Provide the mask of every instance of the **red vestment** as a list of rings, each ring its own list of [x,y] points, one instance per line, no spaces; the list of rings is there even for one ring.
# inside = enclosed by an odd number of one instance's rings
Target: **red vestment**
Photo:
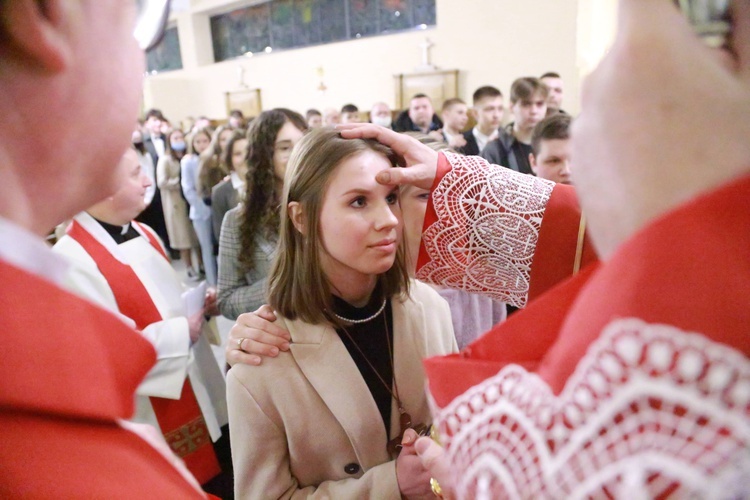
[[[594,266],[549,291],[457,355],[431,359],[425,362],[441,437],[458,476],[457,491],[460,498],[688,497],[744,497],[750,493],[750,295],[750,176],[689,203],[651,223],[623,245],[608,262]],[[460,191],[449,202],[461,206]],[[462,222],[464,230],[473,231],[471,223]],[[447,267],[433,259],[432,268]],[[483,235],[487,241],[504,235]],[[447,229],[451,225],[446,217],[441,224]],[[474,170],[470,175],[479,178],[483,173]]]
[[[150,343],[109,313],[32,274],[0,260],[0,316],[5,346],[0,375],[0,498],[204,498],[161,453],[138,435],[121,426],[119,422],[130,417],[134,409],[134,392],[155,361],[155,354]]]

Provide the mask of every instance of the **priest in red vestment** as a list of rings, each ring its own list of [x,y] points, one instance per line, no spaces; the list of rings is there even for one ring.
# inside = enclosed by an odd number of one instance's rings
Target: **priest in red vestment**
[[[129,150],[120,161],[128,176],[117,192],[75,216],[65,235],[53,247],[54,252],[69,259],[71,265],[64,281],[67,288],[119,315],[150,341],[156,351],[157,361],[136,391],[136,411],[131,420],[153,426],[160,431],[172,449],[183,461],[205,490],[220,495],[231,494],[231,475],[227,469],[225,477],[218,477],[221,472],[219,458],[224,458],[225,467],[231,463],[226,435],[217,451],[226,453],[218,458],[212,442],[218,442],[228,421],[224,377],[207,340],[202,334],[205,309],[195,311],[189,316],[182,296],[183,286],[167,255],[163,243],[151,228],[133,220],[145,209],[144,193],[151,182],[142,169],[134,150]],[[207,298],[203,308],[212,306]]]
[[[167,7],[138,13],[136,7],[158,6],[156,2],[89,1],[55,1],[16,0],[0,2],[0,146],[0,322],[4,346],[0,372],[0,498],[206,498],[196,481],[151,428],[126,421],[134,414],[134,392],[154,364],[155,354],[152,345],[111,313],[64,290],[69,265],[47,247],[43,238],[54,226],[114,192],[123,179],[116,166],[127,146],[139,106],[144,65],[143,51],[155,45],[168,19]]]

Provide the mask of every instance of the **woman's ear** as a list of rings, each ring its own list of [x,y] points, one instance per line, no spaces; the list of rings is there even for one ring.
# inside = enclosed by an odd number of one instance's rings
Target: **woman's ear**
[[[306,235],[306,223],[300,202],[289,202],[287,210],[288,210],[288,215],[294,226],[302,235]]]

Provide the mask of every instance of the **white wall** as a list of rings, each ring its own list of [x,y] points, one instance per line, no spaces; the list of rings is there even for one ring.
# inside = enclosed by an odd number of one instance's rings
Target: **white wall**
[[[421,52],[419,45],[427,36],[435,44],[431,50],[431,62],[441,69],[460,69],[459,96],[468,102],[474,89],[482,85],[495,85],[507,96],[512,81],[519,76],[539,75],[546,71],[558,71],[566,82],[565,110],[578,113],[581,74],[590,69],[591,59],[602,39],[601,8],[592,10],[591,1],[613,5],[616,0],[437,0],[437,27],[431,29],[276,52],[214,64],[209,29],[209,16],[252,3],[223,0],[192,0],[188,8],[174,15],[180,34],[184,69],[147,77],[144,86],[144,107],[160,107],[173,122],[189,115],[205,114],[212,118],[224,118],[226,114],[224,91],[240,90],[239,65],[245,68],[245,81],[251,88],[261,88],[263,109],[284,106],[303,112],[308,108],[338,107],[350,101],[366,111],[378,99],[394,105],[395,96],[393,75],[410,72],[420,64]],[[327,92],[317,92],[321,67]],[[604,9],[605,15],[612,15],[613,9]]]

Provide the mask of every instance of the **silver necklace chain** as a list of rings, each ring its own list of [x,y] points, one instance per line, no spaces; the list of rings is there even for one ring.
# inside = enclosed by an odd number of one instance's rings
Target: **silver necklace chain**
[[[366,318],[362,319],[352,319],[346,318],[337,314],[333,311],[333,315],[337,318],[343,321],[354,324],[360,324],[365,323],[374,319],[380,315],[383,311],[386,305],[387,299],[384,298],[381,307],[372,315]]]

